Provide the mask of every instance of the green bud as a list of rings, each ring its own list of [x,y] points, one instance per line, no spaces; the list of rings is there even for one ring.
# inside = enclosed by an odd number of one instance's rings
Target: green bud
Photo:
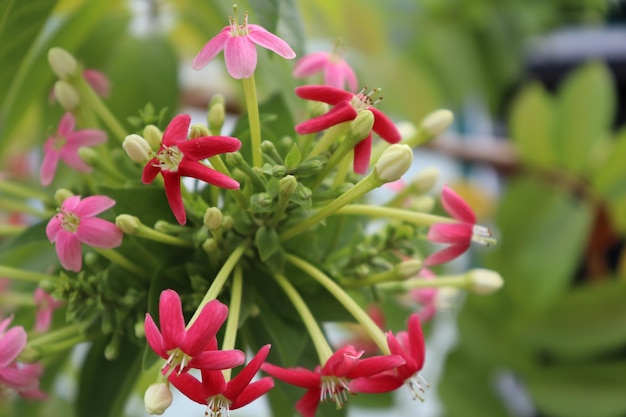
[[[307,104],[307,110],[310,118],[321,116],[329,111],[329,105],[326,103],[318,101],[308,101]]]
[[[422,261],[415,259],[410,259],[400,263],[396,266],[398,271],[405,279],[413,277],[418,274],[422,267]]]
[[[440,109],[433,112],[428,115],[422,120],[421,124],[421,128],[425,130],[431,137],[437,136],[443,132],[451,125],[454,120],[454,116],[452,112],[448,110],[444,109]]]
[[[157,151],[160,149],[162,140],[162,133],[157,126],[151,124],[144,127],[143,136],[150,146],[152,150]]]
[[[124,233],[130,235],[136,234],[141,228],[142,224],[138,218],[134,216],[126,214],[121,214],[116,217],[115,222],[116,226]]]
[[[225,119],[225,108],[223,103],[217,102],[211,105],[208,112],[207,118],[210,130],[217,133],[221,132]]]
[[[276,178],[280,178],[284,177],[287,174],[288,170],[284,165],[273,165],[271,171],[271,175]]]
[[[77,74],[78,65],[76,59],[67,51],[59,47],[53,47],[48,52],[48,61],[52,70],[59,79],[63,80],[67,80],[69,77]]]
[[[234,225],[234,221],[233,217],[229,215],[224,215],[226,216],[223,216],[222,226],[225,231],[232,229]]]
[[[136,134],[131,134],[126,137],[123,142],[122,146],[129,158],[135,162],[142,164],[146,163],[151,157],[152,151],[150,144],[142,137]]]
[[[373,114],[370,110],[363,110],[358,113],[356,118],[350,123],[350,128],[348,134],[348,138],[356,144],[365,138],[371,133],[375,118]]]
[[[74,195],[72,192],[64,188],[63,188],[56,190],[54,197],[55,201],[60,207],[64,201],[68,198]]]
[[[54,84],[54,94],[57,100],[62,107],[67,111],[71,111],[77,107],[80,102],[80,98],[79,94],[73,86],[67,82],[62,80],[58,81]]]
[[[261,152],[275,163],[281,165],[285,163],[282,158],[278,152],[273,142],[265,140],[261,144]]]
[[[413,160],[413,151],[408,145],[402,144],[391,144],[381,155],[374,168],[374,172],[378,179],[387,182],[397,181],[399,179],[407,172],[411,165]]]
[[[436,203],[434,198],[429,195],[423,195],[414,198],[410,200],[410,208],[415,211],[427,213],[432,211],[434,208]]]
[[[328,160],[326,157],[319,155],[305,161],[293,169],[292,172],[295,175],[299,177],[308,177],[316,174],[322,170],[326,164]]]
[[[206,210],[203,218],[203,222],[206,227],[210,230],[219,230],[222,226],[223,217],[222,213],[220,209],[216,207],[211,207]]]
[[[190,129],[190,131],[189,135],[190,139],[194,139],[202,137],[212,136],[212,134],[210,130],[205,126],[201,124],[193,124]]]
[[[411,182],[411,186],[414,191],[419,194],[425,193],[431,190],[433,186],[437,183],[439,176],[439,171],[436,167],[431,167],[423,170],[414,177]]]
[[[279,194],[282,198],[289,199],[296,189],[298,184],[297,180],[293,175],[289,175],[279,180]]]
[[[203,242],[202,247],[202,248],[205,252],[210,254],[219,249],[219,246],[216,240],[212,238],[208,238]]]
[[[88,165],[92,167],[97,166],[100,160],[100,157],[94,149],[87,147],[82,147],[78,149],[78,154],[81,159]]]
[[[225,100],[224,96],[218,93],[212,96],[209,105],[211,107],[220,104],[223,106],[225,106]]]

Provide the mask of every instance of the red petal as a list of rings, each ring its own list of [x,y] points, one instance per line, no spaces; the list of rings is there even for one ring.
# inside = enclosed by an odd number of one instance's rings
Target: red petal
[[[175,117],[169,124],[163,134],[162,143],[165,146],[170,147],[175,145],[187,139],[189,128],[191,121],[190,115],[186,114],[180,114]]]
[[[304,99],[324,102],[333,105],[335,105],[343,101],[348,102],[355,96],[351,93],[342,89],[330,86],[318,85],[299,86],[294,90],[297,96]]]
[[[295,405],[296,410],[304,417],[314,417],[320,401],[321,395],[321,388],[318,387],[317,389],[312,389],[307,391],[304,395]]]
[[[142,183],[146,184],[150,184],[156,178],[157,174],[161,172],[161,170],[159,166],[159,162],[156,158],[152,158],[144,167],[142,174]]]
[[[272,378],[268,377],[264,377],[246,386],[245,388],[236,399],[230,401],[234,401],[230,406],[230,410],[240,408],[250,403],[266,393],[274,387],[274,382]],[[225,395],[227,398],[232,399],[230,398]]]
[[[223,393],[227,386],[224,376],[221,370],[201,370],[202,380],[202,385],[204,393],[205,398],[209,397]]]
[[[370,134],[364,139],[355,146],[354,150],[354,154],[353,169],[355,173],[360,174],[365,174],[369,166],[371,156],[372,146],[372,135]]]
[[[369,110],[374,114],[375,120],[374,118],[373,130],[382,138],[386,141],[390,143],[397,143],[401,141],[401,135],[395,125],[384,113],[377,109],[373,107],[369,107]]]
[[[215,336],[217,332],[224,322],[228,314],[228,308],[218,300],[213,300],[204,306],[198,317],[187,331],[184,343],[181,345],[181,349],[190,356],[194,356],[204,351]]]
[[[183,159],[179,165],[178,170],[178,175],[195,178],[215,186],[228,189],[239,189],[239,183],[225,174],[212,169],[198,162],[185,159]]]
[[[206,404],[206,396],[201,382],[187,372],[183,373],[179,375],[177,372],[172,372],[168,379],[180,392],[190,399],[200,404]]]
[[[146,314],[146,318],[144,324],[144,329],[147,341],[152,350],[160,356],[167,359],[167,354],[164,348],[163,343],[163,338],[155,323],[150,314]]]
[[[161,331],[163,338],[163,348],[165,352],[178,347],[184,342],[185,336],[185,324],[180,297],[174,290],[163,290],[160,296],[159,307],[159,319],[161,327]]]
[[[164,184],[167,200],[174,215],[179,224],[184,225],[186,222],[186,214],[181,193],[181,183],[180,174],[167,171],[162,171],[162,175],[164,179]]]
[[[357,112],[349,103],[344,101],[339,103],[326,113],[320,116],[308,120],[295,126],[296,132],[300,135],[318,132],[333,126],[347,121],[354,120],[357,116]]]
[[[241,143],[237,138],[226,136],[208,136],[206,137],[201,137],[183,142],[178,145],[178,149],[183,153],[185,158],[197,161],[217,155],[230,152],[234,152],[240,149]]]
[[[367,378],[358,378],[349,382],[349,388],[352,393],[381,393],[393,391],[401,386],[404,382],[402,379],[398,378],[391,374],[383,374]]]
[[[459,195],[446,185],[442,188],[441,201],[444,208],[451,216],[457,220],[474,225],[476,224],[476,217],[474,212],[472,209]]]
[[[368,377],[378,373],[396,368],[405,364],[406,362],[402,356],[396,355],[386,355],[384,356],[372,357],[360,360],[357,364],[347,376],[350,378]]]
[[[276,378],[289,384],[304,388],[312,389],[321,387],[321,377],[319,373],[303,368],[292,368],[288,369],[273,365],[269,363],[265,363],[260,367],[263,371]]]
[[[409,352],[412,358],[416,361],[418,369],[419,371],[423,367],[425,359],[425,347],[424,338],[419,318],[416,314],[412,314],[409,319],[408,327],[409,345]]]
[[[262,347],[252,360],[244,367],[238,375],[229,382],[228,386],[224,392],[224,396],[232,400],[237,398],[248,385],[260,368],[267,357],[271,346],[269,344]]]
[[[469,249],[470,245],[469,243],[466,245],[453,245],[430,255],[423,261],[423,266],[430,266],[440,264],[451,260],[456,258],[462,254]]]
[[[470,244],[473,234],[473,227],[466,223],[434,223],[429,229],[427,236],[428,240],[435,243],[443,243],[459,245]]]
[[[219,370],[231,368],[241,365],[245,362],[245,354],[238,350],[228,350],[224,351],[218,350],[213,351],[205,351],[193,357],[189,363],[189,367],[198,369],[215,370]]]

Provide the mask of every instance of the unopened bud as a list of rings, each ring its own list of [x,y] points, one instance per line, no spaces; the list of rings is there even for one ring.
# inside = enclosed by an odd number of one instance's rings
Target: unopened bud
[[[309,118],[312,118],[320,116],[328,112],[329,110],[329,105],[326,103],[319,101],[308,101],[307,104],[307,108],[309,116]]]
[[[285,164],[282,158],[278,152],[273,142],[269,141],[270,140],[266,140],[261,143],[261,152],[277,164]]]
[[[212,253],[217,250],[218,250],[219,246],[216,240],[212,238],[209,238],[204,241],[202,245],[202,249],[207,253]]]
[[[205,126],[201,124],[193,124],[190,129],[189,137],[190,139],[194,139],[203,137],[212,136],[212,134],[209,129]]]
[[[224,230],[229,230],[233,228],[234,224],[234,220],[232,216],[228,215],[227,215],[223,217],[222,226]]]
[[[169,384],[165,382],[158,382],[160,383],[155,383],[149,386],[144,395],[144,404],[146,412],[151,415],[162,415],[169,406],[171,405],[173,398],[172,394],[169,388]]]
[[[446,109],[441,109],[433,112],[428,115],[422,120],[421,125],[422,129],[426,130],[431,137],[435,137],[445,131],[452,123],[454,119],[453,113]]]
[[[373,114],[370,110],[363,110],[358,113],[356,118],[350,123],[350,129],[348,134],[350,139],[356,143],[357,143],[364,139],[371,133],[375,118]]]
[[[489,294],[494,292],[503,286],[503,279],[500,274],[492,270],[484,269],[471,269],[467,274],[469,289],[478,294]]]
[[[143,164],[150,159],[152,152],[150,145],[144,138],[136,134],[131,134],[126,137],[123,142],[122,146],[125,151],[131,160],[138,163]]]
[[[99,162],[100,158],[95,150],[91,148],[87,147],[80,147],[78,150],[78,155],[85,163],[91,167],[96,166]]]
[[[57,100],[62,107],[67,111],[71,111],[77,107],[80,102],[80,97],[77,91],[72,85],[65,81],[57,81],[54,86],[54,94]]]
[[[55,201],[60,207],[64,201],[68,198],[74,195],[72,192],[64,188],[63,188],[56,190],[54,197]]]
[[[287,174],[288,170],[284,165],[273,165],[271,169],[271,175],[276,178],[281,178],[285,176]]]
[[[381,155],[374,168],[374,172],[381,181],[390,182],[396,181],[401,178],[404,173],[406,173],[411,166],[413,159],[413,151],[408,145],[402,144],[391,144]]]
[[[432,196],[428,195],[421,195],[410,200],[410,209],[413,211],[428,213],[428,212],[432,212],[436,204],[435,200]]]
[[[203,222],[206,227],[210,230],[217,230],[221,228],[223,220],[223,215],[220,209],[216,207],[211,207],[206,210],[203,218]]]
[[[300,177],[306,177],[314,175],[321,171],[326,164],[328,160],[326,157],[319,155],[305,161],[296,167],[292,170],[293,174]]]
[[[410,278],[416,276],[422,268],[422,262],[418,259],[410,259],[397,264],[396,268],[401,275],[405,278]]]
[[[396,122],[396,127],[398,130],[403,141],[404,140],[412,137],[416,134],[417,130],[417,129],[414,123],[407,121],[401,121],[397,123]]]
[[[134,216],[126,214],[121,214],[116,217],[115,222],[116,226],[124,233],[130,235],[136,234],[141,228],[142,224],[138,218]]]
[[[144,139],[148,142],[152,150],[156,151],[160,150],[162,138],[162,133],[157,126],[153,125],[148,125],[144,127],[143,135]]]
[[[48,61],[52,70],[59,79],[63,80],[67,80],[68,76],[76,75],[78,65],[75,58],[70,53],[63,49],[58,47],[53,47],[48,52]]]
[[[211,105],[208,112],[207,119],[209,125],[209,129],[213,132],[220,133],[223,126],[225,119],[225,108],[223,102],[217,102]]]
[[[298,181],[295,177],[291,175],[287,175],[279,181],[279,195],[283,198],[287,199],[291,197],[295,191],[298,185]]]
[[[412,189],[418,194],[422,194],[427,192],[431,190],[437,182],[439,178],[439,171],[436,167],[431,167],[425,169],[420,172],[412,179],[411,184]]]

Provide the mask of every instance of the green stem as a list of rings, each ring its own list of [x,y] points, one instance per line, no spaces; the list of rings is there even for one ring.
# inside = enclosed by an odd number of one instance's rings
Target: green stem
[[[15,212],[19,213],[28,214],[39,218],[44,219],[50,218],[57,213],[49,210],[41,210],[34,207],[29,204],[22,202],[4,199],[0,199],[0,208],[10,212]]]
[[[146,275],[146,271],[142,268],[136,265],[113,249],[106,249],[102,248],[92,247],[92,249],[102,256],[108,259],[113,263],[118,265],[141,278],[147,279]]]
[[[247,247],[247,243],[243,243],[232,252],[216,276],[196,310],[193,316],[190,320],[187,326],[187,329],[193,324],[200,314],[204,306],[211,301],[217,298],[228,278]]]
[[[92,108],[104,123],[113,133],[121,143],[125,139],[128,134],[125,128],[121,124],[91,87],[84,79],[83,77],[78,77],[75,85],[79,92],[83,102]]]
[[[27,282],[39,283],[45,280],[52,280],[58,278],[57,276],[49,275],[20,269],[2,265],[0,265],[0,276],[15,280]]]
[[[239,264],[235,270],[231,292],[231,298],[229,306],[229,312],[222,346],[222,350],[229,350],[234,349],[239,322],[239,318],[240,314],[242,297],[243,277],[242,267]],[[223,371],[224,377],[226,381],[229,381],[231,376],[231,370],[230,368]]]
[[[313,278],[330,292],[343,306],[364,328],[379,348],[383,354],[390,354],[390,353],[384,333],[362,308],[338,284],[318,269],[302,259],[290,254],[286,254],[286,260],[305,272]]]
[[[396,268],[395,268],[379,273],[368,276],[366,279],[343,282],[342,283],[345,287],[354,288],[369,286],[394,281],[403,281],[407,278]]]
[[[395,283],[382,283],[377,286],[377,288],[388,292],[405,292],[412,289],[449,287],[458,288],[467,288],[471,283],[466,274],[455,275],[437,276],[436,279],[413,279]]]
[[[348,135],[347,137],[339,146],[333,153],[331,157],[326,164],[321,172],[317,176],[314,182],[309,188],[313,191],[320,185],[330,172],[333,169],[342,161],[350,159],[345,157],[350,154],[356,144],[351,140],[349,139],[351,135]]]
[[[232,178],[232,175],[224,163],[219,155],[209,158],[209,162],[210,162],[214,169]],[[235,198],[243,209],[248,209],[248,201],[241,191],[242,190],[236,189],[238,190],[230,190],[233,194]],[[216,186],[214,189],[218,189]]]
[[[374,171],[360,181],[353,187],[345,193],[316,212],[310,217],[300,223],[285,231],[279,235],[279,240],[284,241],[294,237],[306,230],[306,229],[338,211],[342,207],[361,197],[373,189],[381,186],[385,182],[377,178]]]
[[[351,121],[347,121],[333,126],[326,130],[324,134],[317,143],[313,150],[310,153],[307,159],[318,155],[327,150],[330,146],[333,143],[346,133],[348,131]]]
[[[0,237],[11,237],[16,236],[20,234],[25,230],[26,230],[26,226],[18,225],[14,225],[0,224]]]
[[[29,199],[33,198],[38,200],[45,201],[50,199],[49,195],[39,190],[30,187],[23,184],[10,181],[0,181],[0,191],[19,197]]]
[[[252,152],[253,166],[261,168],[262,164],[261,141],[261,131],[257,97],[254,74],[247,78],[242,79],[243,84],[250,129]]]
[[[27,346],[34,348],[42,345],[46,345],[60,342],[70,337],[74,337],[77,335],[81,334],[80,324],[72,324],[65,327],[58,329],[36,336],[29,338]]]
[[[350,158],[344,158],[339,165],[338,170],[333,183],[333,187],[337,187],[344,183],[348,172],[350,168]]]
[[[184,239],[161,232],[147,226],[141,223],[138,230],[132,235],[139,237],[170,245],[184,247],[192,247],[195,245],[192,241]]]
[[[454,223],[456,220],[446,217],[402,209],[363,204],[347,205],[336,210],[334,214],[341,215],[362,215],[370,217],[383,217],[407,222],[421,226],[429,226],[436,223]]]
[[[290,282],[281,274],[275,274],[274,277],[276,281],[281,287],[295,307],[302,319],[304,324],[312,339],[322,367],[332,355],[333,352],[325,336],[311,312],[306,303],[299,294]]]

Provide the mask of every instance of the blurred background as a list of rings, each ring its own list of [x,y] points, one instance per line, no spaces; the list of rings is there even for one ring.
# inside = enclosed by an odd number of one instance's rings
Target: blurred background
[[[240,11],[249,10],[251,22],[258,23],[290,43],[299,56],[314,51],[330,51],[338,38],[344,43],[344,57],[356,71],[361,86],[381,87],[385,99],[376,106],[400,123],[416,124],[434,109],[447,108],[455,112],[455,124],[446,134],[416,151],[416,167],[437,166],[441,172],[440,186],[447,182],[475,208],[482,224],[491,226],[500,242],[496,247],[477,250],[436,272],[452,272],[478,266],[498,270],[506,281],[501,291],[489,296],[441,294],[435,315],[426,325],[428,340],[427,365],[423,376],[432,384],[425,403],[413,402],[406,389],[366,404],[357,396],[348,416],[403,415],[462,417],[626,417],[626,129],[626,1],[613,0],[252,0],[239,2]],[[20,156],[54,130],[63,110],[49,102],[54,77],[47,64],[47,49],[60,45],[74,54],[85,66],[102,72],[111,80],[107,103],[129,129],[146,121],[163,124],[182,109],[202,116],[213,94],[223,94],[233,119],[242,111],[240,84],[228,77],[222,65],[211,65],[199,73],[190,69],[191,59],[228,21],[233,2],[220,0],[49,0],[23,1],[1,0],[0,13],[0,163],[3,170],[19,177],[34,160]],[[292,65],[260,52],[257,79],[261,101],[282,93],[290,106],[303,108],[291,91],[304,81],[291,78]],[[179,399],[165,415],[202,415],[204,408]],[[262,405],[231,413],[235,415],[270,415]],[[142,415],[140,400],[129,408],[129,415]]]

